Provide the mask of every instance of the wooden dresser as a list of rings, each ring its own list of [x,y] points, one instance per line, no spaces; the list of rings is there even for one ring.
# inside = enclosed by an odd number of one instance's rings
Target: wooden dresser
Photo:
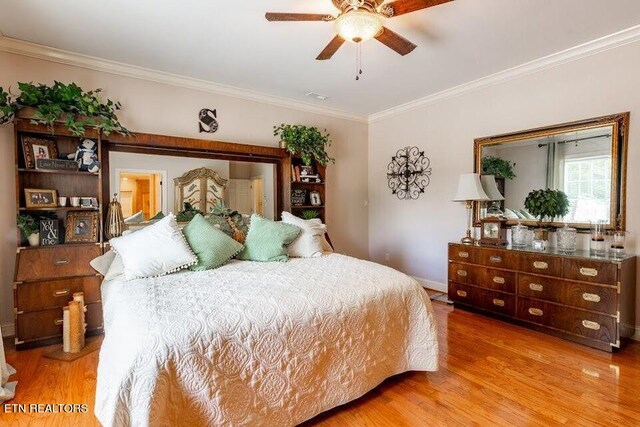
[[[87,306],[86,321],[88,335],[102,332],[103,323],[100,288],[101,278],[89,264],[90,260],[102,254],[102,206],[84,208],[65,206],[29,207],[26,202],[25,189],[55,189],[58,196],[77,196],[102,198],[102,178],[100,173],[72,170],[37,169],[29,165],[24,154],[22,141],[24,137],[38,138],[54,141],[60,154],[73,153],[80,142],[86,137],[101,144],[101,136],[95,129],[87,129],[85,137],[75,137],[61,124],[55,124],[53,132],[45,126],[33,124],[29,120],[17,119],[14,123],[15,139],[16,215],[30,215],[36,218],[44,214],[57,219],[60,226],[59,243],[48,246],[30,246],[19,230],[13,289],[14,294],[15,345],[18,350],[62,341],[62,323],[63,309],[73,298],[74,292],[83,292]],[[67,227],[67,214],[78,211],[83,212],[93,211],[99,214],[99,233],[95,243],[65,243],[63,230]]]
[[[588,251],[579,251],[573,254],[561,254],[550,250],[543,252],[516,249],[473,246],[451,243],[449,247],[448,292],[456,307],[475,309],[537,330],[607,351],[620,347],[620,338],[632,335],[635,322],[635,296],[636,256],[628,256],[618,259],[591,256]]]

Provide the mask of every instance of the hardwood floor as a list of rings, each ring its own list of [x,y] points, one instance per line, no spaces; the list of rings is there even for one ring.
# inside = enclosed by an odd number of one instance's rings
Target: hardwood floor
[[[434,303],[440,338],[440,371],[433,373],[407,373],[391,378],[361,399],[323,414],[308,422],[306,426],[422,426],[457,425],[543,426],[550,425],[593,426],[640,426],[640,343],[630,343],[621,351],[612,355],[471,313],[439,303]],[[90,413],[66,415],[3,413],[0,405],[0,425],[25,426],[29,425],[68,426],[72,425],[85,426],[98,425],[93,410],[98,351],[71,363],[42,358],[42,354],[52,348],[37,349],[18,352],[7,345],[7,360],[19,371],[11,380],[18,380],[17,397],[9,403],[46,403],[59,402],[88,404]]]

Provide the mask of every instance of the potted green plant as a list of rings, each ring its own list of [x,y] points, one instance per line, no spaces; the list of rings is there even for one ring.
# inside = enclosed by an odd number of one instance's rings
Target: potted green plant
[[[482,160],[482,173],[485,175],[493,175],[497,178],[509,179],[510,180],[516,177],[513,169],[515,166],[515,162],[510,162],[506,160],[499,157],[493,156],[485,156]]]
[[[0,87],[0,125],[10,123],[14,117],[29,118],[33,124],[42,124],[48,127],[53,131],[53,123],[58,122],[64,123],[71,133],[76,136],[83,136],[87,127],[93,127],[107,135],[114,131],[128,136],[131,132],[123,126],[119,121],[116,113],[121,107],[120,103],[108,99],[104,101],[100,99],[101,89],[97,89],[87,92],[75,83],[65,84],[57,81],[51,86],[39,84],[19,82],[18,87],[20,94],[16,95]]]
[[[278,126],[274,126],[274,135],[280,138],[286,145],[286,150],[294,155],[299,154],[305,165],[310,166],[313,158],[321,165],[326,166],[330,161],[335,163],[335,159],[329,157],[325,148],[331,145],[330,135],[325,131],[324,135],[317,127],[309,127],[302,125],[289,125],[282,124]]]
[[[525,200],[524,205],[528,212],[538,219],[538,228],[535,232],[534,240],[540,240],[544,241],[548,240],[548,229],[543,228],[543,221],[547,219],[552,222],[556,217],[560,218],[566,215],[569,211],[569,201],[567,195],[561,190],[546,189],[532,190],[527,196]]]
[[[306,220],[314,219],[319,217],[319,212],[316,210],[304,210],[302,213],[302,218]]]
[[[39,246],[39,232],[40,228],[39,221],[31,215],[26,214],[22,214],[17,216],[17,223],[18,227],[21,231],[24,236],[28,241],[30,246]]]

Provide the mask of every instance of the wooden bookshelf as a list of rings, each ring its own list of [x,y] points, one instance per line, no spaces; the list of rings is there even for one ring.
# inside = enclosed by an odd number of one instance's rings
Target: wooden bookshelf
[[[289,198],[288,202],[289,210],[295,215],[302,216],[302,211],[313,210],[317,211],[319,217],[324,223],[326,220],[326,168],[313,160],[310,166],[313,170],[313,174],[319,176],[320,182],[305,182],[301,181],[301,169],[304,164],[301,158],[297,156],[291,156],[290,187]],[[299,191],[305,192],[305,202],[301,205],[297,205],[293,204],[292,197]],[[311,202],[311,192],[317,192],[320,197],[321,205],[313,205]]]

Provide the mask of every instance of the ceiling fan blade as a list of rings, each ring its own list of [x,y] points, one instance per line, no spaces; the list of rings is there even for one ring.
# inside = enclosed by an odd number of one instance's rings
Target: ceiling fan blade
[[[403,56],[413,51],[417,46],[403,37],[383,26],[383,30],[378,36],[374,37],[379,41],[398,53]]]
[[[423,9],[436,6],[454,0],[397,0],[383,5],[381,9],[380,9],[383,14],[389,17],[397,16],[417,11]]]
[[[316,14],[294,13],[274,13],[268,12],[265,16],[268,21],[322,21],[326,22],[336,20],[332,15],[324,14]]]
[[[343,44],[346,41],[338,35],[336,35],[331,41],[318,56],[315,60],[327,60],[331,58]]]

